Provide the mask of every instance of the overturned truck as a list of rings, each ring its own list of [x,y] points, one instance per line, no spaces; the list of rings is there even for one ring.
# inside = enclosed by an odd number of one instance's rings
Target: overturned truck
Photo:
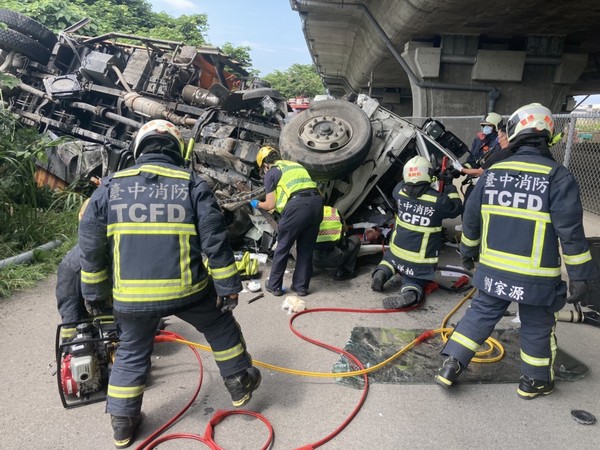
[[[274,230],[247,205],[250,199],[260,197],[264,190],[255,160],[259,148],[266,144],[279,147],[284,158],[301,162],[319,183],[327,204],[336,206],[347,221],[383,224],[394,218],[391,191],[401,175],[403,163],[417,154],[427,157],[438,169],[445,159],[455,160],[467,150],[465,145],[437,121],[429,120],[421,128],[382,108],[377,101],[364,95],[315,102],[304,112],[292,113],[282,96],[261,80],[249,78],[245,70],[214,47],[191,47],[183,43],[117,33],[91,37],[78,34],[88,21],[82,21],[56,34],[38,22],[11,10],[0,9],[0,68],[3,106],[26,123],[57,138],[57,146],[49,152],[49,161],[39,170],[44,180],[63,187],[76,181],[103,177],[132,163],[131,143],[140,127],[151,119],[166,119],[178,125],[188,144],[187,155],[191,167],[209,182],[228,221],[230,238],[237,245],[260,242],[266,247]]]

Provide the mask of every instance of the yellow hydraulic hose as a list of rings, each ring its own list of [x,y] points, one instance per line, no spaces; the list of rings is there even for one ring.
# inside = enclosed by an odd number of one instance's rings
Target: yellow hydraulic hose
[[[284,373],[301,376],[321,378],[336,378],[356,376],[370,373],[380,369],[405,353],[417,344],[423,341],[437,333],[441,333],[442,329],[428,331],[416,338],[395,354],[383,361],[373,366],[366,369],[347,372],[314,372],[291,369],[278,366],[256,360],[252,360],[254,365]],[[173,338],[168,340],[191,346],[207,351],[211,352],[210,347],[205,345],[181,339]]]
[[[446,323],[464,304],[468,300],[474,295],[477,289],[473,287],[443,319],[441,328],[424,332],[396,353],[387,359],[377,364],[366,369],[346,372],[316,372],[299,370],[282,367],[256,360],[252,360],[254,365],[292,375],[320,378],[337,378],[357,376],[377,371],[402,355],[419,343],[424,341],[436,334],[440,334],[445,343],[454,328],[446,328]],[[487,347],[481,351],[477,352],[471,362],[480,363],[492,363],[501,360],[504,356],[505,352],[503,347],[500,342],[493,338],[489,337],[485,342]],[[186,340],[177,338],[165,338],[165,340],[176,342],[203,350],[209,352],[213,352],[209,346]],[[495,356],[489,356],[495,353],[498,354]]]
[[[497,340],[491,337],[489,337],[485,342],[485,347],[481,350],[477,352],[472,360],[475,363],[491,363],[499,361],[504,357],[505,351],[501,343]],[[453,328],[445,328],[448,321],[464,304],[468,300],[474,295],[478,288],[473,287],[442,320],[441,336],[445,344],[449,340],[449,335],[453,332]],[[496,353],[498,354],[495,356],[490,356]]]

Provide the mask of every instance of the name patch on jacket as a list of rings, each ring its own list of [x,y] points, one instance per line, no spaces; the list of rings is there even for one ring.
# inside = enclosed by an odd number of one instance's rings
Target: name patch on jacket
[[[538,194],[544,194],[548,188],[549,180],[545,177],[522,173],[512,174],[510,172],[498,173],[490,171],[486,175],[485,180],[484,203],[491,205],[497,205],[506,207],[521,208],[537,211],[543,210],[544,205],[543,197]]]
[[[501,280],[487,276],[483,278],[484,286],[484,290],[491,295],[502,298],[506,300],[519,302],[522,301],[525,295],[525,286],[510,285]]]

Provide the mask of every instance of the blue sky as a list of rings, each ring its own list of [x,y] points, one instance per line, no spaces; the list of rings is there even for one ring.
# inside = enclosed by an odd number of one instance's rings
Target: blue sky
[[[311,64],[312,62],[304,37],[299,14],[291,9],[289,0],[149,0],[155,12],[163,11],[175,17],[185,14],[207,14],[209,29],[206,35],[211,44],[218,47],[226,42],[230,42],[235,46],[251,46],[250,54],[254,68],[260,71],[260,75],[264,76],[276,70],[285,71],[293,64]]]

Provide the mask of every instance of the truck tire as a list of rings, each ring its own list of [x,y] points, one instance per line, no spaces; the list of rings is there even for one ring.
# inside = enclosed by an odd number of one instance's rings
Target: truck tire
[[[306,110],[296,115],[283,127],[280,137],[279,145],[282,156],[286,159],[297,161],[305,167],[315,181],[326,181],[338,178],[342,178],[360,166],[364,161],[370,150],[372,131],[370,120],[359,106],[344,100],[324,100],[315,103]]]
[[[23,55],[34,61],[44,65],[48,63],[51,55],[50,50],[40,44],[32,38],[13,30],[7,29],[0,29],[0,48],[9,51],[14,51]]]
[[[36,40],[47,49],[52,50],[57,42],[57,36],[48,28],[39,22],[20,13],[6,9],[0,9],[0,21],[6,24],[8,28],[19,32]]]

